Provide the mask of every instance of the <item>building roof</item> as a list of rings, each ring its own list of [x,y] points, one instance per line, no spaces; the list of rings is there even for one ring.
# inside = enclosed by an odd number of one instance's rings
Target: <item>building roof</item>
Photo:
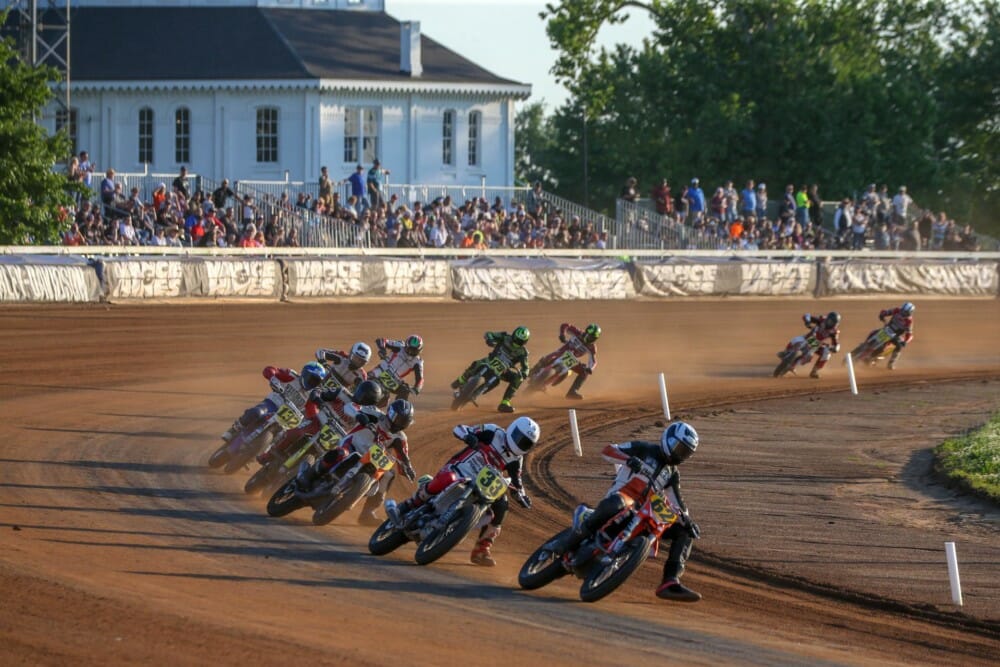
[[[264,80],[304,80],[327,79],[393,83],[418,82],[498,86],[525,85],[494,74],[421,34],[422,77],[414,77],[400,71],[400,21],[382,12],[326,11],[248,7],[180,7],[79,7],[71,10],[71,72],[72,82]]]

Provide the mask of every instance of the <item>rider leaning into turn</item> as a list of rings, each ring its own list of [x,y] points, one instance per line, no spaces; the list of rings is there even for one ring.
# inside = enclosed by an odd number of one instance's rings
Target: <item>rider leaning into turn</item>
[[[282,388],[290,386],[295,390],[302,392],[304,396],[324,382],[328,376],[326,368],[317,362],[307,362],[299,373],[287,368],[268,366],[263,369],[262,374],[270,383],[279,382]],[[261,402],[245,411],[233,424],[222,437],[227,443],[243,430],[251,431],[277,410],[279,406],[267,398]]]
[[[902,350],[913,338],[913,314],[916,307],[910,302],[906,302],[899,307],[886,309],[879,312],[879,318],[884,324],[887,318],[891,318],[887,325],[895,337],[888,343],[894,347],[888,363],[888,370],[894,369],[896,362],[901,354]],[[869,335],[873,334],[878,330],[873,330]]]
[[[814,316],[807,313],[803,315],[803,321],[806,327],[810,328],[810,333],[821,343],[816,352],[819,356],[810,373],[810,378],[820,378],[819,372],[827,363],[832,353],[839,352],[840,348],[839,339],[839,324],[841,320],[840,314],[835,311],[832,311],[825,316]],[[807,362],[811,356],[803,358],[802,364]],[[829,338],[829,343],[822,342]]]
[[[405,383],[396,391],[397,398],[408,399],[411,392],[415,395],[419,395],[423,389],[424,381],[424,362],[420,355],[424,345],[421,337],[415,334],[409,336],[403,341],[385,338],[376,338],[375,342],[379,355],[396,374],[401,379],[412,372],[414,379],[412,386]]]
[[[661,539],[669,539],[671,544],[663,570],[662,581],[655,594],[662,599],[690,602],[701,600],[701,595],[679,583],[692,547],[692,540],[699,536],[699,527],[690,517],[681,497],[677,467],[695,452],[699,441],[697,432],[687,423],[679,421],[671,424],[661,434],[660,442],[635,441],[607,445],[602,452],[605,459],[620,466],[614,483],[593,511],[583,504],[574,511],[573,530],[552,545],[553,551],[560,554],[576,547],[622,510],[640,500],[651,481],[654,492],[662,495],[683,512],[679,520],[663,533]],[[643,471],[645,465],[656,471],[650,479]]]
[[[566,398],[578,400],[583,398],[580,390],[587,377],[592,374],[596,364],[596,341],[602,333],[600,326],[595,323],[591,323],[582,331],[568,322],[560,325],[559,339],[563,344],[560,348],[539,360],[535,367],[547,365],[560,357],[569,350],[577,358],[591,357],[588,365],[579,364],[571,370],[578,374],[566,395]],[[559,385],[568,375],[561,377],[554,382],[553,386]]]
[[[508,413],[514,412],[511,400],[523,381],[527,376],[529,371],[527,343],[530,337],[530,332],[527,327],[519,326],[510,334],[504,331],[488,331],[483,335],[487,345],[494,347],[487,357],[474,361],[451,385],[452,389],[459,389],[481,364],[487,364],[490,358],[500,357],[508,369],[499,380],[508,382],[507,388],[498,406],[498,411]],[[520,371],[514,368],[519,365]]]
[[[522,459],[540,438],[540,426],[530,417],[518,417],[505,429],[493,423],[476,426],[457,425],[452,432],[455,436],[467,445],[449,460],[433,478],[419,486],[414,495],[398,504],[391,500],[385,502],[385,513],[397,527],[401,527],[403,517],[410,511],[419,507],[459,479],[463,468],[489,466],[505,472],[510,478],[510,486],[518,503],[525,508],[531,508],[531,501],[523,488],[522,471]],[[480,529],[479,537],[471,553],[471,563],[493,567],[496,563],[490,550],[501,531],[501,526],[508,509],[508,494],[504,494],[491,505],[492,519]]]
[[[331,375],[345,388],[353,391],[359,384],[368,378],[364,367],[371,359],[372,351],[369,345],[359,341],[354,344],[349,352],[331,349],[321,348],[316,351],[316,359],[327,368]]]

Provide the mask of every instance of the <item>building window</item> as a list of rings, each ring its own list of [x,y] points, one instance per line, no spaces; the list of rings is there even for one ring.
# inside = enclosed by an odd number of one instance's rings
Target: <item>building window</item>
[[[443,113],[442,128],[442,163],[447,166],[454,166],[454,159],[453,150],[454,146],[455,118],[455,112],[452,110],[448,110]]]
[[[477,111],[469,113],[468,124],[469,122],[468,137],[468,166],[479,166],[481,122],[481,113]]]
[[[71,142],[71,154],[77,154],[78,140],[77,127],[78,129],[78,110],[75,108],[71,108],[68,113],[64,108],[56,111],[56,123],[55,128],[57,133],[65,127],[68,136]]]
[[[176,109],[175,116],[175,162],[179,164],[190,162],[190,110],[184,107]]]
[[[372,162],[379,154],[379,110],[375,108],[346,108],[344,119],[344,146],[343,159],[345,163]]]
[[[153,149],[154,113],[152,109],[145,107],[139,110],[138,127],[138,162],[142,164],[148,164],[153,163],[154,159]]]
[[[258,108],[256,115],[256,162],[261,163],[278,163],[278,109],[273,107]]]

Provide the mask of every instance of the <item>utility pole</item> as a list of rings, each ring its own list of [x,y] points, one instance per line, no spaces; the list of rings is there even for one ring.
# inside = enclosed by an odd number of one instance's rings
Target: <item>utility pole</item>
[[[583,133],[582,142],[583,164],[583,194],[584,206],[589,209],[589,183],[588,154],[588,138],[587,113],[586,104],[583,104],[582,117],[582,129]]]

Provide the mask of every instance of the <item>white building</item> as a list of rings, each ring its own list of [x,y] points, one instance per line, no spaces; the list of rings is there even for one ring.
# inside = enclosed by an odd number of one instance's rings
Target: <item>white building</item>
[[[87,150],[100,172],[110,166],[121,172],[176,172],[183,164],[192,172],[238,180],[316,180],[324,164],[333,178],[348,176],[360,162],[367,168],[377,156],[397,183],[468,184],[514,185],[514,102],[530,96],[530,85],[503,79],[420,34],[418,21],[400,21],[385,13],[384,0],[73,0],[71,12],[71,125],[77,150]],[[67,122],[66,115],[51,113],[50,129]]]

